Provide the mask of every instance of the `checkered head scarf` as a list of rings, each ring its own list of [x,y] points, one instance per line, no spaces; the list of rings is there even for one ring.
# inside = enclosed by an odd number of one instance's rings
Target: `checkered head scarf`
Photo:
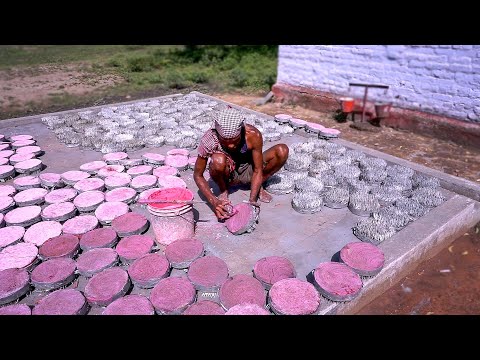
[[[234,138],[240,135],[242,127],[244,126],[244,122],[245,118],[241,113],[233,108],[230,107],[224,110],[223,110],[214,116],[214,127],[222,138],[229,139]]]

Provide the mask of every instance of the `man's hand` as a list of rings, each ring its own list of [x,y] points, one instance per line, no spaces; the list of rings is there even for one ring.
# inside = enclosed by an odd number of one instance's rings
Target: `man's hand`
[[[259,203],[255,201],[247,201],[245,200],[244,202],[249,204],[255,207],[260,208],[260,203]]]
[[[230,218],[232,215],[229,214],[225,208],[225,205],[230,204],[231,204],[229,200],[221,200],[217,198],[218,199],[214,200],[213,207],[215,214],[219,220],[224,220]]]

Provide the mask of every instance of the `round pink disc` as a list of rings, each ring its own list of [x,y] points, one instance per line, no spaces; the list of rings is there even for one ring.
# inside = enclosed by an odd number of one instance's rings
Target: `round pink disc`
[[[141,175],[151,175],[153,171],[153,170],[152,166],[146,165],[142,165],[138,166],[132,167],[131,168],[127,170],[127,174],[132,175],[130,176],[135,177]]]
[[[93,276],[86,284],[84,292],[85,296],[90,304],[105,306],[111,303],[115,300],[125,295],[131,284],[127,272],[119,267],[115,267],[104,270]]]
[[[130,186],[139,192],[155,186],[157,182],[157,177],[154,175],[139,175],[132,179]]]
[[[226,226],[229,231],[234,234],[240,234],[246,231],[251,225],[255,218],[254,208],[250,205],[245,203],[241,203],[234,206],[234,210],[236,214],[226,220],[225,223]]]
[[[94,211],[98,206],[104,202],[105,196],[103,192],[94,190],[92,191],[86,191],[81,193],[74,199],[73,203],[77,209],[81,212],[85,212]]]
[[[78,237],[70,234],[65,234],[52,238],[43,243],[39,249],[39,256],[43,259],[48,259],[66,257],[72,257],[78,252],[79,248],[79,242]]]
[[[61,202],[61,203],[57,203],[49,205],[42,210],[41,216],[44,221],[65,221],[74,217],[77,210],[72,202]]]
[[[244,304],[238,304],[230,308],[225,314],[226,315],[270,315],[270,312],[263,307],[256,304],[246,303],[242,303]]]
[[[364,242],[352,242],[343,247],[340,252],[340,259],[357,273],[361,276],[374,276],[383,268],[385,261],[384,253],[376,246],[372,244]]]
[[[34,285],[36,289],[41,289],[52,290],[68,284],[74,280],[75,276],[76,265],[75,261],[69,258],[59,258],[53,259],[41,263],[32,271],[31,276],[32,285]]]
[[[183,155],[167,155],[165,159],[165,165],[173,167],[179,170],[185,170],[188,166],[188,154],[187,156]]]
[[[274,284],[269,291],[269,303],[272,309],[276,314],[283,315],[309,315],[313,314],[318,310],[320,303],[320,295],[313,285],[306,281],[294,278],[288,278],[279,281]]]
[[[39,176],[42,186],[47,187],[60,187],[64,186],[64,184],[61,178],[61,175],[56,173],[43,173],[39,175]]]
[[[257,261],[254,266],[253,273],[256,278],[268,289],[276,282],[283,279],[288,278],[296,278],[296,273],[293,265],[288,259],[284,257],[274,256],[265,257]]]
[[[66,221],[63,225],[63,232],[66,234],[78,235],[82,235],[94,229],[98,226],[98,220],[95,216],[91,215],[80,215]]]
[[[17,163],[29,160],[34,158],[35,156],[36,155],[32,153],[29,153],[25,154],[15,154],[10,157],[9,160],[12,165],[16,165]]]
[[[133,212],[129,212],[114,219],[111,224],[112,227],[117,233],[120,237],[123,237],[140,234],[147,230],[148,226],[148,221],[146,217],[140,214]]]
[[[178,175],[178,170],[175,168],[170,166],[164,165],[166,166],[160,166],[154,169],[152,174],[160,178],[161,177],[168,175],[169,175],[173,176]]]
[[[97,175],[97,176],[101,178],[105,178],[111,175],[117,174],[118,173],[122,173],[125,169],[125,167],[121,165],[108,165],[98,170]]]
[[[96,248],[109,248],[114,246],[118,240],[116,232],[110,228],[99,228],[90,231],[82,235],[80,242],[80,246],[84,252],[85,251]]]
[[[134,189],[126,187],[121,187],[109,191],[105,193],[105,200],[108,202],[116,201],[120,202],[124,202],[128,204],[132,202],[135,198],[137,194],[137,193]]]
[[[116,250],[120,258],[123,263],[129,263],[149,253],[154,245],[154,240],[150,236],[144,235],[133,235],[124,238],[120,240],[116,247]]]
[[[71,201],[78,195],[77,190],[73,189],[56,189],[58,190],[53,190],[48,193],[45,197],[45,202],[48,204],[57,204],[63,202]]]
[[[264,307],[266,302],[266,292],[261,282],[250,275],[238,274],[227,280],[220,288],[219,296],[221,305],[227,310],[236,305],[244,303],[250,303]]]
[[[184,180],[176,176],[167,175],[162,177],[158,178],[158,186],[162,188],[187,188],[187,186]]]
[[[16,189],[13,186],[9,185],[0,185],[0,196],[11,196],[15,194],[16,193]]]
[[[33,243],[34,245],[39,246],[43,245],[47,240],[60,235],[62,232],[63,225],[58,222],[54,221],[43,221],[37,223],[33,225],[25,232],[24,239],[25,242]]]
[[[86,315],[88,308],[84,295],[80,291],[73,289],[62,289],[60,290],[56,290],[40,300],[33,310],[31,315]]]
[[[61,174],[61,178],[65,184],[72,185],[81,180],[83,180],[91,176],[88,172],[81,171],[71,170],[73,171],[68,171]]]
[[[14,175],[15,175],[15,169],[13,166],[9,165],[0,165],[0,179],[2,179],[10,177]]]
[[[48,193],[48,190],[41,188],[32,188],[30,189],[24,190],[18,193],[14,197],[15,202],[19,206],[27,206],[39,204],[43,203],[45,197]]]
[[[320,293],[327,298],[333,301],[349,301],[356,297],[359,293],[363,285],[362,281],[359,275],[346,265],[341,263],[333,262],[324,262],[317,266],[314,271],[314,283]]]
[[[0,158],[0,165],[8,165],[10,163],[8,158]]]
[[[74,188],[80,193],[88,191],[101,191],[104,189],[105,185],[104,181],[102,179],[98,178],[88,178],[79,181],[75,183]]]
[[[154,153],[146,153],[142,155],[142,160],[143,158],[144,162],[159,165],[163,165],[165,160],[165,156],[160,154]]]
[[[29,135],[14,135],[10,137],[10,141],[14,142],[17,141],[23,141],[32,140],[34,139],[33,136]]]
[[[321,130],[321,133],[324,133],[330,135],[338,135],[342,132],[341,131],[336,129],[330,128],[325,128]]]
[[[14,187],[19,191],[26,190],[30,188],[38,188],[41,186],[41,182],[38,176],[25,176],[17,178],[13,181]]]
[[[124,152],[113,152],[115,153],[110,153],[106,154],[103,156],[103,160],[109,164],[116,164],[121,160],[126,159],[128,158],[128,154]]]
[[[19,208],[14,209],[9,212],[5,215],[5,221],[7,225],[29,226],[41,220],[40,219],[41,207],[36,205],[32,206],[27,206]]]
[[[31,153],[39,155],[42,151],[42,149],[38,146],[25,146],[16,150],[16,153],[19,154],[24,154]]]
[[[3,150],[1,151],[0,152],[0,158],[8,158],[15,154],[15,151],[11,150]]]
[[[169,275],[170,265],[166,257],[158,253],[151,253],[143,256],[137,259],[129,266],[128,271],[130,277],[133,283],[142,288],[152,288],[162,279]]]
[[[36,246],[30,243],[25,243],[21,242],[17,244],[9,246],[0,251],[0,271],[7,269],[20,268],[19,269],[28,267],[35,262],[37,258],[38,250]]]
[[[218,303],[211,301],[207,300],[203,300],[195,303],[189,306],[183,313],[183,315],[225,315],[225,310]]]
[[[150,296],[150,300],[158,314],[181,314],[188,306],[194,302],[196,294],[194,286],[184,277],[169,277],[159,281],[159,283],[152,289]]]
[[[104,181],[106,188],[110,190],[116,188],[121,187],[125,187],[129,186],[129,185],[132,180],[131,176],[125,173],[118,173],[107,176]]]
[[[14,198],[13,198],[10,196],[0,196],[0,212],[3,213],[8,211],[12,209],[15,205],[15,203]]]
[[[105,225],[109,224],[116,218],[129,212],[129,206],[122,202],[105,202],[98,206],[98,207],[95,211],[95,215],[98,220],[101,224]]]
[[[165,249],[165,255],[168,260],[171,264],[173,268],[182,269],[189,267],[192,262],[202,256],[204,252],[204,247],[202,242],[197,239],[179,239],[169,244]]]
[[[141,295],[127,295],[127,296],[120,298],[116,300],[106,307],[102,314],[103,315],[154,315],[155,311],[150,301],[145,297]]]
[[[167,155],[173,156],[174,155],[189,156],[189,150],[181,148],[175,148],[177,149],[172,149],[168,151],[167,150]]]
[[[195,286],[199,290],[208,291],[212,290],[213,291],[218,290],[228,278],[228,265],[221,259],[214,256],[205,256],[193,261],[190,266],[187,274],[189,279]]]
[[[20,140],[16,141],[13,141],[11,145],[13,149],[15,149],[26,146],[30,146],[35,145],[36,141],[34,140]]]
[[[110,248],[96,248],[87,251],[83,253],[78,257],[77,262],[77,268],[80,274],[86,277],[91,277],[96,274],[106,269],[114,266],[117,262],[118,258],[117,254],[114,249]]]
[[[19,242],[23,237],[25,233],[25,228],[20,226],[9,226],[0,229],[0,249],[1,249],[10,245],[13,245]]]
[[[15,304],[6,306],[0,308],[0,316],[3,315],[31,315],[31,310],[29,306],[25,304]]]
[[[26,269],[9,268],[0,272],[0,305],[6,304],[10,302],[14,301],[28,292],[29,288],[29,275]]]
[[[107,163],[103,161],[93,161],[81,165],[80,168],[81,171],[85,171],[91,174],[95,174],[101,169],[106,166],[107,166]]]

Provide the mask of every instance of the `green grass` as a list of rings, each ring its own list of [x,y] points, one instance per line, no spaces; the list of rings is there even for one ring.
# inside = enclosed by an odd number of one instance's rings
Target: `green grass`
[[[94,79],[95,75],[106,74],[120,75],[126,81],[106,89],[79,96],[69,96],[67,87],[63,89],[66,95],[51,97],[44,105],[55,103],[56,107],[66,108],[86,105],[90,99],[108,98],[115,99],[129,94],[133,99],[141,95],[157,96],[177,92],[185,93],[194,90],[209,93],[240,91],[247,93],[267,93],[276,80],[278,46],[274,45],[91,45],[0,45],[0,71],[12,68],[23,69],[25,74],[35,74],[40,71],[39,66],[46,64],[68,64],[81,62],[78,70],[85,71],[88,77]]]

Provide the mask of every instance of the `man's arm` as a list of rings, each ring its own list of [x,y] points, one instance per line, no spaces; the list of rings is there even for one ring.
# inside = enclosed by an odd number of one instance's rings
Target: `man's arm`
[[[194,180],[199,189],[213,208],[217,218],[222,219],[229,218],[228,213],[224,210],[224,205],[230,203],[225,200],[220,200],[216,197],[215,197],[203,175],[206,168],[207,163],[207,159],[200,156],[198,156],[195,164],[194,171]]]
[[[262,184],[263,174],[263,138],[260,132],[256,129],[248,130],[248,137],[250,141],[252,153],[253,165],[252,163],[253,171],[251,182],[250,202],[255,203],[257,202],[257,198]]]

